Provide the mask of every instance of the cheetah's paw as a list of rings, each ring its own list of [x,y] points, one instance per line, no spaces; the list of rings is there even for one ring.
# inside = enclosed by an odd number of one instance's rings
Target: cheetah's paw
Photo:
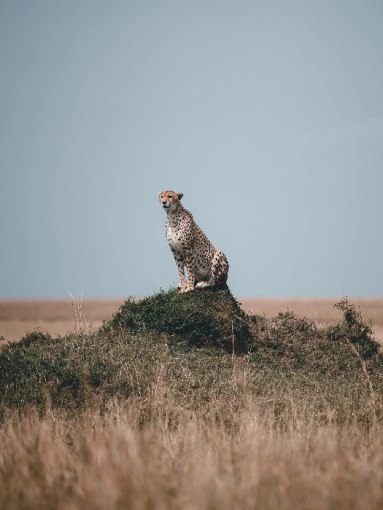
[[[203,281],[201,281],[197,283],[196,288],[205,288],[211,286],[207,283],[209,282]]]

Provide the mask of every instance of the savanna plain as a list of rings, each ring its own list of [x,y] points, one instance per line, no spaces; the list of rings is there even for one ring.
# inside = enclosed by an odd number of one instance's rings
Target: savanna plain
[[[0,301],[0,442],[0,508],[5,509],[282,509],[382,509],[383,501],[383,299],[239,299],[242,308],[226,288],[180,294],[175,289],[139,300]]]

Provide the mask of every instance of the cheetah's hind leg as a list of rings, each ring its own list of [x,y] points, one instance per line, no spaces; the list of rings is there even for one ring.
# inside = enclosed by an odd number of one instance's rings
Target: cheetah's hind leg
[[[222,251],[217,251],[214,256],[212,261],[211,272],[211,278],[207,281],[200,281],[196,287],[200,288],[211,287],[226,284],[228,276],[229,265],[225,255]]]

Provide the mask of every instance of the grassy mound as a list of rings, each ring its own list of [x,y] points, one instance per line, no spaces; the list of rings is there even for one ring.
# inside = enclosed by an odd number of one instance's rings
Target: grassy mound
[[[154,295],[139,301],[128,299],[115,315],[112,320],[103,327],[104,332],[128,331],[132,334],[139,335],[147,332],[165,334],[174,338],[176,342],[185,341],[189,346],[200,347],[220,347],[232,353],[234,342],[234,349],[236,353],[247,352],[253,346],[253,337],[248,317],[240,307],[228,288],[222,289],[208,289],[182,294],[176,289]]]
[[[189,409],[207,415],[216,401],[229,424],[247,407],[249,398],[256,399],[259,405],[272,406],[274,412],[281,415],[290,402],[302,402],[317,414],[330,407],[338,420],[365,416],[367,412],[376,414],[382,400],[383,390],[382,356],[372,335],[371,326],[365,322],[354,306],[343,300],[337,306],[343,310],[344,320],[337,325],[322,327],[307,318],[301,318],[289,312],[270,319],[260,316],[249,318],[226,288],[184,294],[171,290],[136,302],[130,299],[117,311],[112,320],[92,334],[78,333],[56,338],[38,331],[27,334],[20,342],[6,345],[0,355],[0,414],[4,414],[7,408],[23,410],[31,405],[43,410],[50,406],[69,412],[106,405],[111,398],[124,402],[130,399],[139,399],[143,420],[149,419],[154,407]]]

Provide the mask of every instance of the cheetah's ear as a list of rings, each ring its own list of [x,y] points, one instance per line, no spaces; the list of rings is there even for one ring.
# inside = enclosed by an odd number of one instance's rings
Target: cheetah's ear
[[[179,200],[181,200],[183,196],[183,193],[181,192],[177,193],[176,191],[176,195],[177,195]]]

